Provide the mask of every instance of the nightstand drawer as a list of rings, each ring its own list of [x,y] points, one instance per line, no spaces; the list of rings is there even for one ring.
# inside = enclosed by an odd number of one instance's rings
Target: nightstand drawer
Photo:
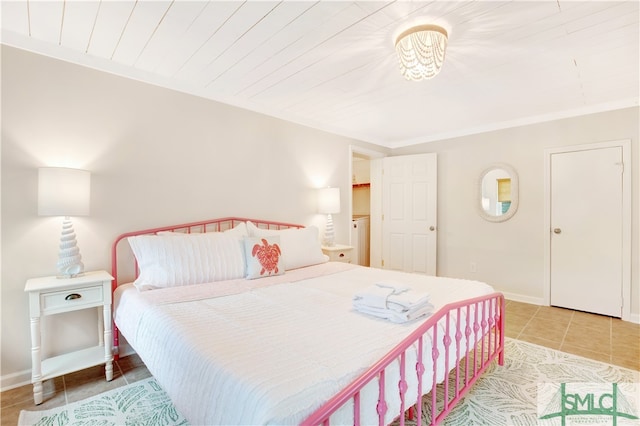
[[[339,251],[333,252],[329,255],[331,260],[334,261],[339,261],[343,262],[350,263],[351,259],[351,250],[347,250],[345,251]]]
[[[41,309],[43,314],[53,313],[61,310],[65,311],[79,309],[89,306],[97,306],[103,304],[103,284],[94,286],[41,294]]]
[[[322,249],[323,253],[328,256],[330,261],[342,262],[347,263],[351,263],[353,247],[349,246],[336,244],[336,245],[328,247],[323,245]]]

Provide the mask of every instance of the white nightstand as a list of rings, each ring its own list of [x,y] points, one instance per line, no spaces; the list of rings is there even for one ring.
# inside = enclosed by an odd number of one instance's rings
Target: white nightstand
[[[28,280],[24,291],[29,293],[29,303],[31,327],[32,357],[32,379],[35,405],[43,402],[43,390],[42,381],[104,363],[106,380],[111,381],[113,377],[113,356],[111,348],[112,332],[111,305],[111,284],[113,277],[105,271],[87,272],[83,276],[71,278],[42,277]],[[40,316],[50,315],[84,309],[93,308],[102,306],[102,312],[98,314],[99,328],[104,333],[99,333],[99,342],[97,346],[41,360],[41,335]]]
[[[329,256],[330,261],[337,261],[347,263],[351,263],[352,259],[352,255],[353,247],[345,245],[337,244],[333,246],[322,246],[322,250],[325,255]]]

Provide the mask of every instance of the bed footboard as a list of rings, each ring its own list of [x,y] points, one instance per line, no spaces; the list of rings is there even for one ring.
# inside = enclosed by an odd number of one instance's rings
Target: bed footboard
[[[307,426],[331,424],[331,416],[345,406],[353,406],[353,425],[361,425],[361,412],[366,407],[361,407],[361,393],[365,386],[376,386],[378,394],[376,410],[379,425],[383,425],[391,419],[401,426],[405,425],[405,413],[412,417],[416,416],[416,425],[422,425],[423,414],[431,425],[439,424],[496,358],[499,365],[504,364],[504,318],[505,308],[504,297],[500,292],[489,295],[466,300],[446,305],[427,320],[417,329],[381,359],[340,392],[311,414],[302,424]],[[399,374],[388,374],[389,377],[400,376],[397,383],[385,383],[389,366],[399,367]],[[416,386],[410,393],[418,397],[408,401],[409,382]],[[408,359],[415,359],[415,365],[411,365]]]

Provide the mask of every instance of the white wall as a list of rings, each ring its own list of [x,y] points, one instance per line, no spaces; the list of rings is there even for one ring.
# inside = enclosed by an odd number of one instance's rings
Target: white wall
[[[207,100],[145,84],[8,47],[2,45],[2,284],[1,288],[2,328],[1,373],[4,387],[29,378],[30,360],[29,314],[24,285],[28,278],[55,274],[61,223],[60,219],[37,216],[37,167],[62,166],[88,169],[92,172],[91,216],[73,219],[85,270],[110,269],[110,244],[120,233],[145,228],[226,216],[241,216],[324,226],[325,217],[316,213],[316,187],[340,186],[344,207],[349,203],[351,177],[349,173],[349,146],[355,144],[370,149],[370,145]],[[95,313],[84,311],[47,318],[44,327],[51,337],[43,342],[48,353],[89,346],[97,339]],[[346,210],[334,216],[337,241],[349,241],[350,218]]]
[[[544,276],[544,239],[548,232],[544,227],[544,149],[548,148],[616,140],[630,139],[632,143],[632,225],[632,281],[631,316],[637,321],[640,309],[639,266],[639,212],[638,203],[640,192],[639,177],[640,167],[638,142],[640,108],[632,108],[531,125],[414,146],[394,150],[393,155],[438,152],[438,275],[483,280],[515,298],[536,303],[542,303]],[[519,177],[519,207],[514,217],[505,222],[493,223],[483,220],[477,212],[477,184],[482,171],[493,163],[506,163],[514,167]],[[472,273],[469,266],[474,262],[478,272]]]

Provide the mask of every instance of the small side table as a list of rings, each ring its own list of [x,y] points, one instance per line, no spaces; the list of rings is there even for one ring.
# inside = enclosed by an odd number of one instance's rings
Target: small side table
[[[352,255],[353,247],[345,245],[336,244],[333,246],[322,246],[322,250],[325,255],[329,256],[330,261],[335,261],[347,263],[351,263],[352,259]]]
[[[88,272],[81,276],[73,278],[56,278],[55,276],[30,279],[26,282],[25,291],[29,293],[29,302],[31,329],[32,357],[32,379],[35,405],[43,402],[43,390],[42,381],[104,363],[106,380],[111,381],[113,377],[113,356],[111,348],[112,332],[111,305],[111,285],[113,277],[105,271]],[[41,330],[40,317],[96,307],[102,307],[102,312],[98,316],[99,329],[104,332],[99,334],[99,342],[97,346],[68,353],[42,360],[41,355]]]

